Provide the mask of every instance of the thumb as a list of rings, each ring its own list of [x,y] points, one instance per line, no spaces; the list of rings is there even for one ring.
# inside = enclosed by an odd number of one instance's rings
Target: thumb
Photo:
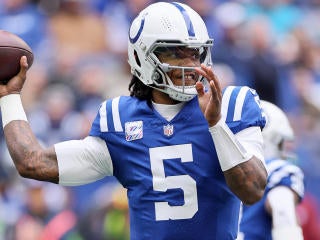
[[[196,90],[198,94],[198,96],[199,106],[201,110],[204,113],[205,112],[208,101],[208,97],[209,95],[205,93],[205,89],[203,84],[199,82],[197,82],[195,88],[196,86]]]
[[[26,74],[28,69],[28,65],[27,58],[26,56],[22,56],[20,60],[20,70],[18,74],[18,77],[22,79],[23,80],[27,79],[26,78]]]
[[[200,82],[197,82],[195,88],[196,86],[196,90],[198,94],[198,97],[202,97],[205,93],[204,89],[204,85]]]
[[[11,79],[9,81],[5,86],[7,93],[7,94],[16,93],[20,93],[24,83],[26,79],[28,67],[27,58],[26,56],[22,56],[20,59],[20,70],[18,74]]]

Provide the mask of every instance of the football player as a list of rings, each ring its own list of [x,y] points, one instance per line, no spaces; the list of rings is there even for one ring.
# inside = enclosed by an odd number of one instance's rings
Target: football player
[[[299,167],[288,161],[289,154],[285,150],[285,142],[294,140],[294,134],[288,119],[283,111],[275,105],[266,101],[261,101],[262,106],[267,118],[267,122],[265,127],[262,132],[264,139],[264,149],[267,169],[269,174],[267,185],[264,196],[260,201],[251,206],[243,206],[240,227],[240,235],[238,239],[249,240],[282,240],[286,239],[295,240],[303,240],[302,230],[297,220],[296,211],[296,207],[303,197],[304,193],[304,175],[302,171]]]
[[[31,131],[19,95],[26,77],[27,62],[25,58],[21,58],[21,72],[6,85],[0,86],[1,108],[5,138],[14,163],[21,176],[68,186],[86,184],[113,174],[127,190],[130,215],[130,236],[132,240],[155,239],[210,239],[229,240],[236,238],[240,200],[251,205],[263,196],[267,177],[262,150],[262,138],[261,129],[265,124],[265,119],[262,114],[257,93],[250,88],[230,86],[222,91],[211,67],[211,48],[214,42],[209,38],[205,24],[199,15],[188,6],[180,3],[157,2],[148,6],[135,18],[129,30],[128,45],[128,59],[133,76],[129,86],[130,96],[122,96],[102,102],[88,137],[84,139],[58,143],[49,148],[42,148]]]

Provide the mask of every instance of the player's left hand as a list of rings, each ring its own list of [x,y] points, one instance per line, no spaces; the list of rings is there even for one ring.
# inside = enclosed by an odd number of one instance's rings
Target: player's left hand
[[[210,85],[210,90],[207,92],[204,91],[204,87],[202,83],[198,82],[197,81],[196,87],[198,94],[198,98],[200,107],[204,115],[208,122],[209,126],[209,127],[213,126],[220,120],[221,116],[221,112],[222,92],[221,87],[218,79],[215,74],[214,74],[212,69],[211,66],[206,66],[203,64],[201,64],[201,67],[196,69],[196,71],[207,79]]]

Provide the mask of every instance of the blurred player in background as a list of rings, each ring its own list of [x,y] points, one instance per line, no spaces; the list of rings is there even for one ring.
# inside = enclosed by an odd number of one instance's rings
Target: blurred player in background
[[[130,222],[130,236],[132,240],[155,239],[209,239],[230,240],[236,238],[240,205],[240,200],[246,204],[252,204],[261,199],[263,195],[267,177],[262,150],[263,141],[261,131],[266,123],[259,104],[259,98],[255,91],[247,87],[227,87],[222,91],[219,83],[211,67],[211,49],[213,42],[208,36],[207,28],[199,15],[188,6],[180,3],[172,3],[158,2],[147,7],[133,21],[129,31],[128,56],[133,76],[129,85],[130,95],[107,100],[101,104],[88,137],[83,139],[58,143],[48,148],[42,148],[32,132],[22,106],[20,95],[26,76],[27,63],[25,58],[21,58],[21,72],[6,85],[0,86],[1,107],[4,132],[10,154],[21,176],[70,186],[86,184],[111,175],[115,176],[128,191]]]
[[[262,132],[264,140],[264,147],[266,164],[269,175],[264,197],[258,202],[251,206],[243,206],[240,224],[240,233],[238,239],[243,240],[283,240],[287,239],[294,240],[303,240],[302,230],[297,219],[296,211],[296,207],[301,201],[304,195],[304,175],[300,168],[292,163],[287,159],[291,157],[285,150],[286,142],[294,140],[294,134],[288,119],[283,111],[275,105],[266,101],[260,101],[266,115],[267,121],[266,125]]]

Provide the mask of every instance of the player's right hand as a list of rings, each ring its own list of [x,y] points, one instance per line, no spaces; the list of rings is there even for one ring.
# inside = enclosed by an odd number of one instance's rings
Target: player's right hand
[[[203,84],[197,81],[196,88],[198,94],[198,98],[200,107],[207,121],[208,121],[209,127],[213,126],[220,120],[221,116],[222,93],[220,84],[218,79],[212,70],[211,66],[206,66],[203,64],[201,64],[201,67],[196,69],[196,71],[208,80],[210,87],[210,91],[206,92],[204,90]]]
[[[28,69],[28,65],[26,56],[22,56],[20,60],[20,70],[18,74],[9,80],[9,82],[5,85],[0,85],[0,98],[7,95],[12,94],[19,94],[21,91],[24,83],[26,79],[26,74]]]

